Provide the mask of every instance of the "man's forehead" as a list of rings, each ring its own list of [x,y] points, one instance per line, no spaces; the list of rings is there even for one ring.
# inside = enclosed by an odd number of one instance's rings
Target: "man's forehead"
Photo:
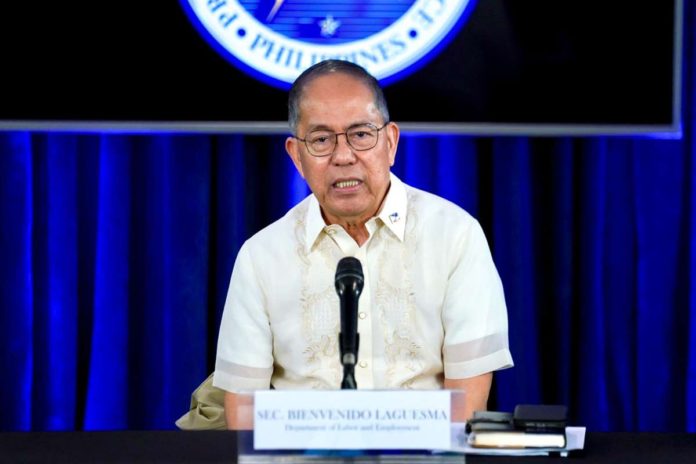
[[[340,87],[333,85],[328,80],[316,86],[306,88],[299,105],[299,124],[311,129],[316,127],[334,129],[338,128],[343,129],[355,125],[370,123],[375,124],[380,122],[380,113],[370,88],[358,80],[351,77],[360,86]]]
[[[300,97],[300,106],[309,101],[318,99],[325,100],[338,100],[343,99],[347,96],[369,100],[374,100],[375,96],[370,86],[363,80],[355,76],[345,73],[335,72],[316,77],[307,83]]]

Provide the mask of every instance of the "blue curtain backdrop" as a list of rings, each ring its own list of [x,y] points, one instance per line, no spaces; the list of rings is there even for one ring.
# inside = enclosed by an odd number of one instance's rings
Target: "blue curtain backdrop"
[[[81,134],[0,132],[0,377],[0,430],[169,429],[188,406],[191,392],[212,370],[218,326],[234,259],[243,240],[278,217],[308,193],[283,150],[283,136]],[[394,172],[412,185],[433,191],[463,206],[482,222],[504,283],[509,312],[511,349],[517,366],[496,376],[490,407],[510,411],[517,403],[567,403],[573,422],[594,430],[696,431],[696,204],[694,55],[696,15],[687,10],[684,77],[684,139],[672,140],[618,137],[554,138],[435,136],[404,136]]]

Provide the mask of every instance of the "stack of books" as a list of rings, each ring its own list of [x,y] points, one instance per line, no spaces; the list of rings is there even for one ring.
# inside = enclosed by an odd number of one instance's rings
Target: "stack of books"
[[[560,405],[518,405],[513,413],[494,411],[475,411],[473,418],[467,423],[468,441],[470,446],[478,448],[564,448],[566,444],[567,407]]]

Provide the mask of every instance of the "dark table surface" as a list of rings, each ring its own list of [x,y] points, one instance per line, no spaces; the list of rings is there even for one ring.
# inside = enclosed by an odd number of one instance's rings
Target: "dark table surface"
[[[16,432],[0,433],[0,463],[232,463],[237,462],[238,435],[233,432],[132,431],[115,431],[111,432],[36,432],[26,433]],[[696,464],[696,434],[638,433],[597,433],[587,432],[585,449],[568,457],[522,457],[466,456],[466,463],[475,464],[514,462],[519,464],[538,463],[632,463],[643,463]],[[348,459],[341,462],[352,462]]]

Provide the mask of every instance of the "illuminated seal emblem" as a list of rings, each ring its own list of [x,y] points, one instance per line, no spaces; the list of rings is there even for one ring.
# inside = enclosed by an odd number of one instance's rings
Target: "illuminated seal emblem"
[[[287,88],[301,72],[316,62],[329,58],[345,59],[363,66],[383,83],[387,84],[414,71],[435,55],[456,33],[467,17],[475,0],[365,0],[357,2],[338,0],[180,0],[192,21],[203,35],[217,50],[238,67],[257,78],[280,88]]]

